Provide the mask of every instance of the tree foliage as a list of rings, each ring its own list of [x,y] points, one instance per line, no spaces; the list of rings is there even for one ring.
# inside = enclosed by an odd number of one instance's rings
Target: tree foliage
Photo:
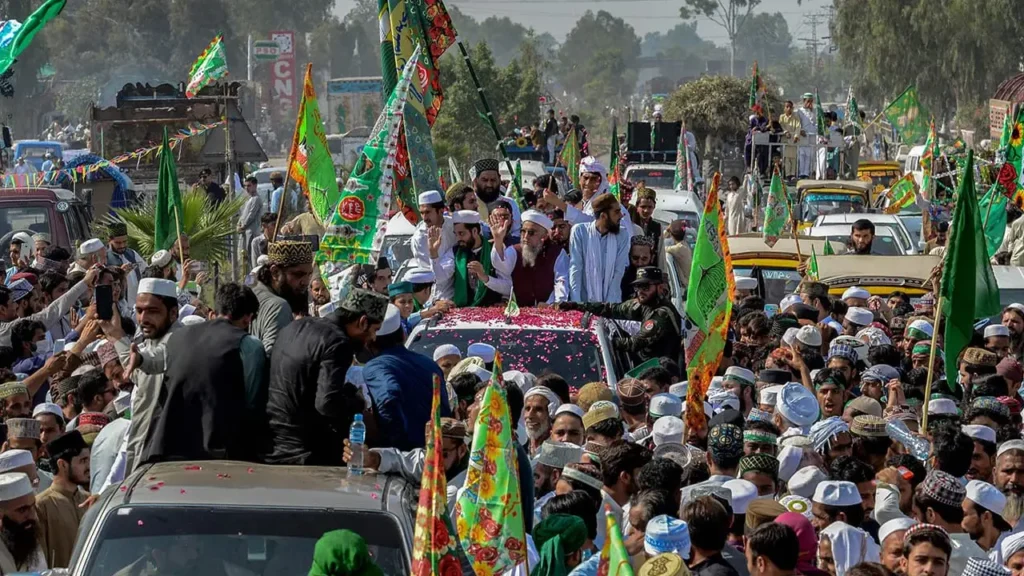
[[[641,53],[640,40],[632,26],[604,11],[593,12],[588,10],[577,22],[575,26],[568,34],[558,53],[558,77],[565,90],[592,105],[596,98],[588,94],[589,90],[598,89],[602,92],[600,105],[611,106],[619,103],[624,96],[632,92],[637,80],[636,62]]]
[[[668,98],[664,108],[664,116],[667,121],[683,120],[688,130],[692,131],[699,142],[706,141],[708,147],[714,148],[724,144],[735,144],[742,141],[748,126],[747,120],[749,116],[749,80],[725,76],[706,76],[699,79],[682,85]],[[773,88],[769,84],[768,91],[768,105],[773,110],[781,110],[781,106]]]
[[[767,68],[783,64],[789,60],[791,56],[793,39],[784,16],[779,12],[771,13],[764,12],[752,15],[744,21],[736,38],[736,53],[738,58],[750,61],[757,60],[760,67]]]
[[[729,39],[731,47],[735,53],[737,37],[745,24],[750,18],[754,8],[761,4],[761,0],[684,0],[684,4],[680,9],[680,15],[683,20],[689,20],[698,16],[705,16],[723,28],[726,32]],[[735,74],[735,70],[730,71]]]

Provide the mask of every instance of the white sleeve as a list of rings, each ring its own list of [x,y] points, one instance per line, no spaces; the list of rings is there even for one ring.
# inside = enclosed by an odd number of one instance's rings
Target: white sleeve
[[[441,254],[435,259],[431,259],[431,267],[435,275],[435,281],[438,282],[448,281],[453,277],[455,264],[453,252],[449,250]]]
[[[99,492],[100,494],[113,484],[120,483],[124,478],[126,470],[128,439],[128,428],[126,428],[124,436],[120,444],[116,458]]]
[[[513,285],[511,277],[511,268],[506,273],[494,266],[494,259],[492,258],[493,275],[491,275],[485,283],[488,288],[505,296],[511,295]],[[512,250],[514,255],[514,250],[508,248],[505,250]]]
[[[568,279],[569,271],[569,257],[563,249],[555,262],[554,267],[555,281],[553,290],[548,300],[548,304],[558,303],[567,301],[569,296],[569,283]]]
[[[514,248],[510,246],[506,246],[503,253],[499,253],[494,246],[491,250],[491,263],[495,271],[506,276],[510,277],[516,265],[518,257],[517,253]]]
[[[595,217],[567,204],[564,214],[565,219],[572,224],[588,223],[593,221]]]

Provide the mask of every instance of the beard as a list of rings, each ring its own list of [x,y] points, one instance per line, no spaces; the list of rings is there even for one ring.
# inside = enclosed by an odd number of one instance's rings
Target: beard
[[[607,229],[609,233],[613,234],[617,234],[621,231],[621,226],[620,222],[613,221],[609,218],[607,222]]]
[[[17,566],[24,566],[36,552],[39,546],[37,537],[38,525],[36,521],[30,520],[19,524],[12,521],[5,515],[0,523],[0,535],[9,549]]]
[[[477,185],[475,192],[478,198],[485,203],[489,203],[498,199],[500,191],[498,187],[486,187]]]
[[[533,441],[536,441],[545,438],[548,434],[550,430],[550,423],[543,422],[538,424],[533,424],[528,420],[524,422],[528,438]]]
[[[534,267],[541,252],[544,247],[539,247],[535,248],[526,244],[522,244],[522,254],[525,267],[530,268]]]
[[[288,303],[293,313],[299,313],[308,314],[308,310],[309,294],[308,289],[300,291],[293,290],[290,285],[285,282],[282,282],[274,287],[274,292]],[[370,288],[372,291],[372,284]]]
[[[1003,512],[1003,517],[1011,526],[1015,525],[1024,515],[1024,493],[1018,491],[1019,488],[1009,489],[1004,488],[1003,491],[1007,502]]]

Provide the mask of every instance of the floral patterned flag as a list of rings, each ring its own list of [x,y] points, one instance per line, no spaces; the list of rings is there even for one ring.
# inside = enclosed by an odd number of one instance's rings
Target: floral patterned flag
[[[456,503],[457,531],[462,545],[477,576],[495,576],[525,561],[525,531],[519,482],[517,453],[506,395],[500,384],[502,372],[500,354],[495,357],[493,377],[484,393],[479,414],[475,423],[468,470],[465,485]]]
[[[917,192],[917,185],[912,173],[908,173],[891,185],[885,195],[888,201],[888,206],[884,209],[884,213],[889,214],[897,214],[902,210],[913,205],[915,201]]]
[[[630,561],[630,556],[624,544],[621,531],[608,505],[605,505],[607,522],[607,535],[602,548],[597,572],[599,576],[633,576],[634,573]]]
[[[773,247],[781,235],[790,219],[789,205],[786,198],[778,166],[776,166],[771,179],[768,198],[766,199],[763,230],[764,241],[767,246]]]
[[[920,159],[920,167],[923,175],[921,190],[923,195],[926,199],[930,199],[934,198],[935,188],[935,181],[933,177],[935,162],[940,153],[934,121],[932,118],[929,127],[929,132],[924,147],[924,151]]]
[[[441,439],[441,382],[438,376],[433,376],[432,421],[424,453],[424,467],[415,522],[412,556],[412,576],[444,576],[453,574],[460,575],[462,570],[456,551],[458,542],[451,528],[451,522],[447,510],[447,489]]]

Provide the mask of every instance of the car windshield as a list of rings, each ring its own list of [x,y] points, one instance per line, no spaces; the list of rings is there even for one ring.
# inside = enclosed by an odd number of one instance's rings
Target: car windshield
[[[454,344],[464,351],[470,343],[479,342],[500,343],[504,370],[521,370],[539,376],[545,373],[555,373],[566,379],[572,386],[580,387],[589,382],[605,380],[597,337],[589,331],[577,330],[554,330],[539,328],[434,328],[420,331],[408,349],[430,356],[436,347],[443,344]]]
[[[840,194],[808,194],[801,203],[802,221],[810,222],[821,215],[863,212],[864,207],[863,200],[860,196]]]
[[[34,233],[51,233],[48,208],[43,206],[32,206],[16,205],[12,204],[0,204],[0,237],[14,231],[28,230]]]
[[[283,576],[304,576],[309,573],[316,541],[325,533],[339,529],[353,530],[366,540],[370,554],[386,576],[407,576],[409,565],[400,528],[395,518],[382,512],[310,510],[271,510],[254,508],[146,507],[122,506],[111,512],[106,518],[96,549],[89,555],[87,568],[82,573],[91,576],[109,576],[113,574],[182,574],[228,576],[236,574],[271,574]]]
[[[674,180],[675,170],[670,168],[659,168],[655,169],[643,168],[638,168],[629,171],[629,180],[635,184],[643,181],[647,188],[672,189],[674,186]]]
[[[881,236],[877,235],[873,238],[871,255],[883,255],[887,256],[896,255],[902,255],[903,252],[893,236]],[[849,236],[845,235],[831,235],[827,236],[828,240],[844,244],[848,244]]]
[[[758,268],[763,282],[765,304],[779,304],[784,297],[797,292],[801,279],[797,270],[780,269]],[[744,268],[738,267],[733,269],[736,276],[742,276],[755,277],[754,268]]]

